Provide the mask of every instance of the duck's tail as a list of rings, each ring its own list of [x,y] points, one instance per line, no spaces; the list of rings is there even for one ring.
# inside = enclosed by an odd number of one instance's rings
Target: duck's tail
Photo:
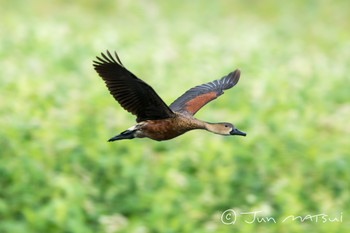
[[[118,140],[127,139],[131,139],[135,138],[134,133],[137,131],[135,130],[127,130],[125,131],[120,134],[113,137],[108,140],[108,142],[110,142]]]

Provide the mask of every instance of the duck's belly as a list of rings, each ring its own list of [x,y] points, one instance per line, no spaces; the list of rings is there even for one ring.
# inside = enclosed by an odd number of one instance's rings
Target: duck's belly
[[[173,118],[167,118],[169,119],[155,120],[150,120],[144,123],[141,127],[140,134],[135,136],[140,137],[147,137],[157,141],[168,140],[178,136],[192,129],[189,125],[182,123],[181,124]]]

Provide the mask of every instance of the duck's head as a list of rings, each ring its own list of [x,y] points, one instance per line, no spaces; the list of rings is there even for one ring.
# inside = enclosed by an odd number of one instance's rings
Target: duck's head
[[[237,129],[233,124],[225,122],[221,122],[223,123],[215,123],[213,124],[211,123],[207,125],[207,130],[208,130],[214,133],[224,135],[235,135],[246,136],[246,133],[243,132]]]

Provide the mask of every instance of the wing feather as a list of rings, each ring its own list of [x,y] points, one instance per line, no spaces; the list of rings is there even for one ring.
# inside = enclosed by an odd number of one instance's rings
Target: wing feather
[[[137,116],[136,122],[147,120],[152,120],[169,118],[174,116],[174,114],[170,108],[166,105],[153,89],[153,88],[130,72],[124,67],[116,52],[114,53],[115,59],[108,50],[105,54],[101,53],[102,58],[98,57],[93,64],[94,68],[102,79],[104,80],[111,94],[125,110]]]
[[[211,82],[196,86],[192,88],[187,91],[177,99],[169,106],[172,111],[186,114],[193,115],[201,108],[206,104],[224,93],[223,91],[231,88],[236,85],[239,80],[240,76],[240,72],[238,69],[223,77],[219,80],[215,80]]]

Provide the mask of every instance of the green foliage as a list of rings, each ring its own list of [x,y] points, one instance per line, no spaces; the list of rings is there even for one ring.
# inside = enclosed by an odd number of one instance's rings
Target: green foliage
[[[349,28],[349,1],[187,1],[17,1],[2,1],[0,12],[0,54],[1,64],[0,89],[0,232],[212,232],[349,232],[350,198],[349,142],[350,124],[349,63],[350,59]],[[133,125],[135,117],[123,110],[113,99],[92,67],[93,57],[106,50],[117,50],[125,66],[152,86],[168,104],[190,87],[222,77],[236,68],[241,68],[242,74],[239,84],[200,111],[195,117],[212,122],[229,121],[248,134],[247,137],[225,137],[195,130],[173,140],[159,143],[145,138],[107,143],[107,139]],[[245,223],[242,218],[232,225],[226,225],[221,222],[221,214],[229,208],[238,212],[263,211],[258,217],[274,217],[278,223]],[[285,217],[314,215],[324,213],[333,218],[343,216],[343,222],[282,221]]]

